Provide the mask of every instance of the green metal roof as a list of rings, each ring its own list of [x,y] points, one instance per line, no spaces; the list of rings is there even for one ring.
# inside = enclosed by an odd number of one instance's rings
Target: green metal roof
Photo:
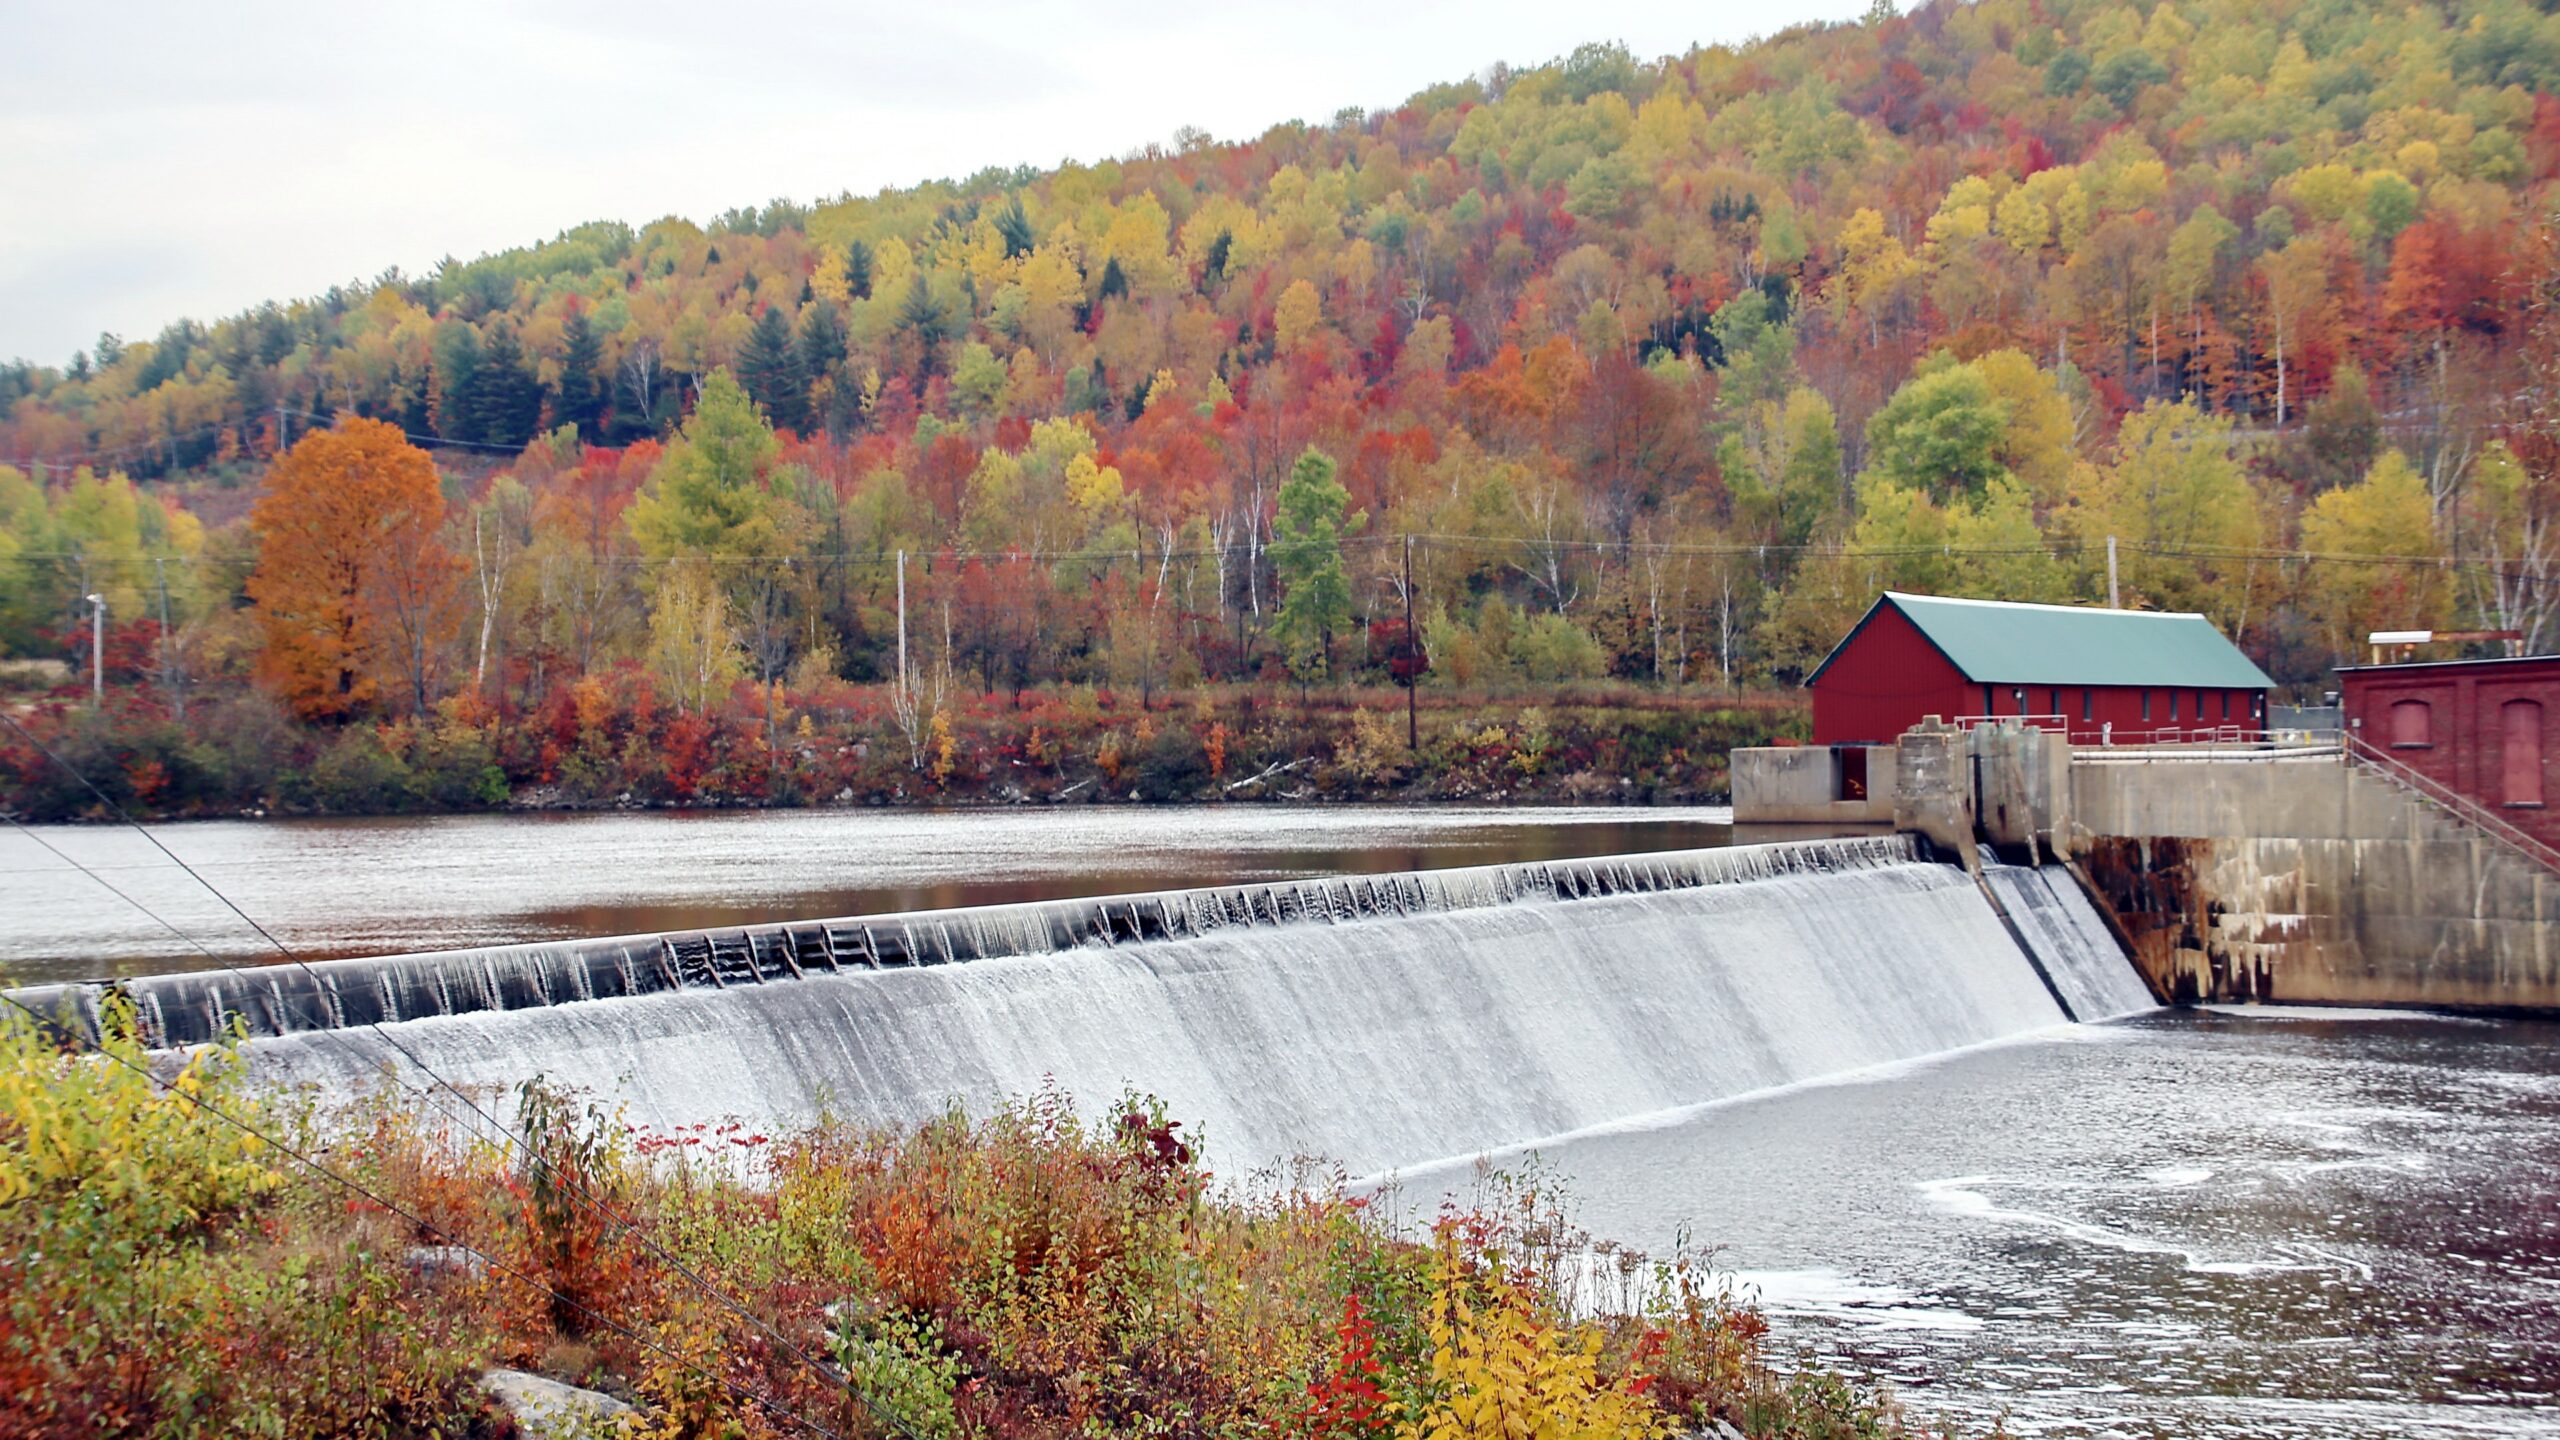
[[[1816,678],[1884,605],[1894,606],[1972,682],[1997,684],[2102,685],[2248,689],[2272,689],[2272,681],[2201,614],[2134,611],[1962,599],[1887,592],[1814,673]]]

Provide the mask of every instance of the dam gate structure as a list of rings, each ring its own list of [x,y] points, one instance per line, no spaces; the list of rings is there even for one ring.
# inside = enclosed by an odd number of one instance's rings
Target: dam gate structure
[[[1893,773],[1892,824],[1979,868],[1986,854],[2054,859],[2085,887],[2163,1003],[2266,1002],[2560,1014],[2560,847],[2353,730],[2279,735],[2262,741],[2163,745],[2086,745],[2024,720],[1961,727],[1926,721],[1895,742]],[[1784,801],[1796,751],[1735,751],[1736,823],[1769,822],[1772,793]]]

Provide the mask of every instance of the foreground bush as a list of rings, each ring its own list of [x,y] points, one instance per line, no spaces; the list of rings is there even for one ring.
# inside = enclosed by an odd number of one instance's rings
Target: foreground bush
[[[1907,1433],[1886,1403],[1832,1378],[1779,1378],[1758,1316],[1707,1285],[1695,1265],[1596,1255],[1539,1186],[1494,1183],[1476,1207],[1405,1236],[1329,1185],[1217,1186],[1178,1125],[1149,1102],[1125,1100],[1091,1123],[1054,1093],[901,1131],[830,1122],[774,1137],[733,1126],[635,1134],[589,1103],[533,1085],[508,1098],[516,1142],[489,1144],[456,1098],[402,1094],[342,1116],[305,1118],[245,1088],[236,1048],[217,1048],[178,1068],[123,1039],[75,1056],[13,1019],[0,1036],[0,1434],[500,1436],[508,1424],[474,1388],[481,1369],[517,1366],[618,1395],[638,1408],[616,1428],[629,1437],[1251,1435],[1449,1440],[1666,1436],[1722,1419],[1756,1436],[1881,1436]],[[343,1184],[230,1124],[232,1115],[344,1176]]]

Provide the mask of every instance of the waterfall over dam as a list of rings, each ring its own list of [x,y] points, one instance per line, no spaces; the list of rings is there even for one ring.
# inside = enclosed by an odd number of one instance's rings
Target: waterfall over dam
[[[1089,1106],[1131,1089],[1160,1095],[1230,1173],[1296,1155],[1322,1155],[1360,1174],[1468,1154],[2142,1007],[2149,996],[2070,882],[2023,870],[2000,877],[2014,932],[1963,870],[1921,860],[1907,838],[1875,837],[1248,886],[652,937],[158,977],[126,984],[155,1038],[185,1044],[235,1014],[257,1034],[250,1053],[262,1075],[339,1089],[415,1058],[452,1083],[505,1085],[537,1073],[621,1101],[632,1122],[661,1128],[734,1117],[772,1126],[832,1113],[899,1123],[1056,1084]]]

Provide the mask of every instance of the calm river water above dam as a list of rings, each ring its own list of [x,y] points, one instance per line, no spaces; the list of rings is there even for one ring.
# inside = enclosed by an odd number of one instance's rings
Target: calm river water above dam
[[[1347,872],[1373,873],[1724,845],[1731,834],[1727,809],[1236,808],[1089,808],[1071,810],[666,812],[334,820],[192,822],[153,826],[156,837],[297,953],[312,959],[1121,893]],[[204,955],[15,829],[0,831],[0,979],[20,983],[206,968]],[[171,921],[225,964],[267,964],[279,958],[246,924],[126,826],[45,826],[36,833]]]

